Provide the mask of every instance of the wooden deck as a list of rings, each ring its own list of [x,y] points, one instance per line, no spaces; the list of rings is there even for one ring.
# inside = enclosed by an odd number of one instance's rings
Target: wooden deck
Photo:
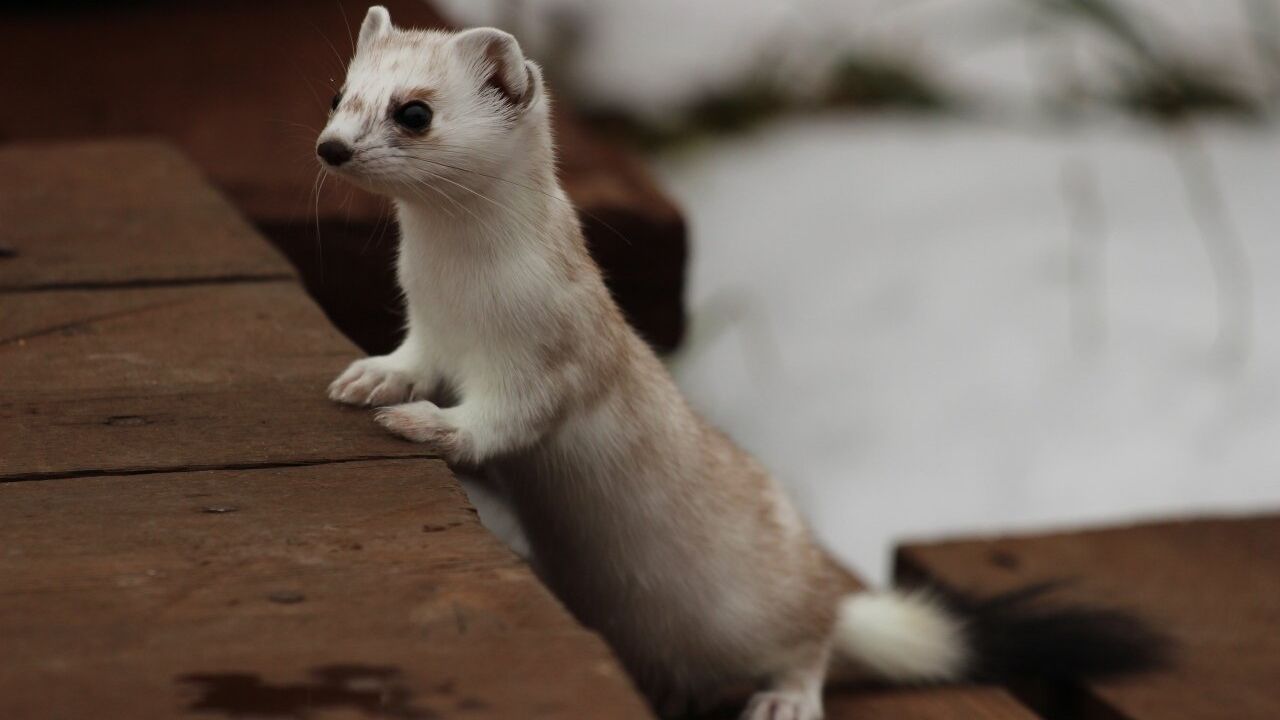
[[[46,107],[60,102],[71,87],[86,104],[111,110],[86,127],[74,112],[50,118],[11,113],[0,119],[0,164],[0,648],[0,718],[165,717],[292,718],[650,718],[603,641],[575,623],[520,562],[483,530],[455,480],[439,461],[382,432],[366,413],[327,402],[323,387],[360,349],[385,349],[398,322],[386,242],[369,241],[384,208],[357,195],[351,205],[309,199],[311,130],[317,88],[256,69],[254,53],[272,47],[298,78],[336,67],[326,43],[347,37],[342,18],[364,10],[344,0],[310,32],[289,24],[305,7],[299,0],[267,5],[238,1],[195,6],[203,27],[172,66],[174,44],[146,43],[177,23],[178,11],[157,3],[21,16],[0,26],[12,62],[0,65],[11,104]],[[828,717],[838,720],[1279,718],[1280,519],[1168,524],[1079,534],[907,546],[897,558],[900,576],[992,592],[1029,581],[1073,576],[1082,596],[1135,606],[1175,634],[1184,648],[1174,669],[1160,675],[1077,688],[842,689],[828,694]],[[630,159],[582,134],[563,114],[564,179],[635,322],[661,347],[679,337],[685,237],[679,214]],[[32,70],[27,63],[49,44],[77,47],[90,61]],[[439,22],[421,3],[396,2],[397,21]],[[51,139],[156,132],[171,140],[57,141]],[[124,86],[119,79],[164,66],[151,84]],[[218,104],[190,97],[188,78],[199,78]],[[224,42],[226,27],[244,29],[238,45]],[[317,224],[327,240],[313,253]]]
[[[0,148],[0,248],[0,430],[0,639],[0,718],[232,716],[323,717],[571,717],[584,702],[613,718],[649,716],[600,638],[578,626],[521,563],[484,530],[445,465],[382,433],[364,412],[336,407],[323,396],[326,382],[360,352],[328,323],[294,278],[290,267],[173,148],[150,141]]]
[[[1170,670],[1142,677],[1057,690],[1049,696],[1040,693],[1041,708],[1052,716],[1065,717],[1190,720],[1195,719],[1269,720],[1280,717],[1280,548],[1280,516],[1171,522],[1096,531],[913,545],[901,549],[897,556],[898,575],[904,579],[925,579],[956,588],[995,593],[1032,582],[1059,579],[1071,581],[1063,590],[1080,599],[1107,602],[1137,610],[1173,637],[1179,647]]]
[[[6,651],[0,665],[0,717],[593,717],[651,717],[602,640],[576,624],[521,563],[486,532],[444,464],[381,432],[364,411],[339,407],[324,399],[323,387],[359,351],[330,325],[283,261],[177,151],[161,142],[135,141],[8,146],[0,153],[0,324],[0,632]],[[1280,664],[1280,519],[1167,524],[1070,535],[910,546],[899,552],[899,575],[989,592],[1047,578],[1074,577],[1083,597],[1135,606],[1178,636],[1184,650],[1175,669],[1145,678],[1037,693],[1024,688],[841,689],[827,697],[832,719],[1269,718],[1280,716],[1280,694],[1271,680]]]

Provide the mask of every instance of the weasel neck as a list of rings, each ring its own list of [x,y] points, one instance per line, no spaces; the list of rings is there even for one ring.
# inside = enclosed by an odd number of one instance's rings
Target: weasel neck
[[[425,190],[421,198],[395,200],[403,243],[425,243],[429,244],[464,243],[475,251],[492,252],[511,242],[528,243],[532,240],[565,233],[558,225],[570,204],[552,176],[541,177],[535,173],[489,180],[462,188],[440,183]]]
[[[550,148],[532,142],[532,151],[503,165],[500,169],[462,170],[450,177],[439,176],[394,199],[402,234],[402,244],[409,242],[445,243],[453,239],[469,243],[474,250],[494,250],[494,245],[509,241],[527,243],[532,238],[564,233],[558,225],[570,205],[555,177],[554,158]]]

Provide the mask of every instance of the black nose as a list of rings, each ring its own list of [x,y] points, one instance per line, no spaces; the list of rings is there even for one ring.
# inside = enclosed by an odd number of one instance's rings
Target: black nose
[[[332,166],[339,166],[350,160],[353,154],[352,149],[343,142],[336,140],[329,140],[319,144],[317,148],[317,155],[323,159],[326,163]]]

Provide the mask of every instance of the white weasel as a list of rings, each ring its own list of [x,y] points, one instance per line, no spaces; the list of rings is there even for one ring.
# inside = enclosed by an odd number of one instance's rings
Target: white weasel
[[[536,570],[579,619],[605,636],[647,696],[664,712],[675,712],[734,683],[759,683],[743,717],[808,720],[821,717],[821,690],[831,660],[898,682],[949,680],[998,671],[1022,657],[992,654],[982,632],[1028,630],[1028,622],[1097,620],[1107,613],[1048,614],[1014,598],[1003,605],[972,604],[939,595],[866,592],[818,545],[791,503],[763,467],[693,412],[652,350],[628,327],[586,249],[574,210],[557,182],[546,92],[538,66],[525,59],[514,37],[488,27],[457,33],[395,29],[385,8],[372,7],[360,28],[357,50],[316,151],[343,178],[394,199],[401,235],[398,271],[408,315],[407,337],[393,354],[356,361],[329,388],[333,400],[380,407],[376,420],[397,435],[428,445],[452,463],[483,466],[498,476],[529,538]],[[1103,658],[1082,671],[1142,665],[1149,638],[1133,623],[1099,632],[1096,623],[1063,644],[1093,643]],[[456,407],[442,407],[424,398],[446,383],[461,397]]]

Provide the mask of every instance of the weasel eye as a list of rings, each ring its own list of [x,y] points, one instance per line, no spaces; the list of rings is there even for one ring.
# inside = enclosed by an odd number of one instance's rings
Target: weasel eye
[[[343,95],[340,91],[333,97],[331,104],[331,111],[335,111],[338,107],[342,99]]]
[[[421,101],[411,101],[400,106],[394,112],[393,119],[400,126],[415,132],[425,131],[430,124],[434,113],[427,104]]]

